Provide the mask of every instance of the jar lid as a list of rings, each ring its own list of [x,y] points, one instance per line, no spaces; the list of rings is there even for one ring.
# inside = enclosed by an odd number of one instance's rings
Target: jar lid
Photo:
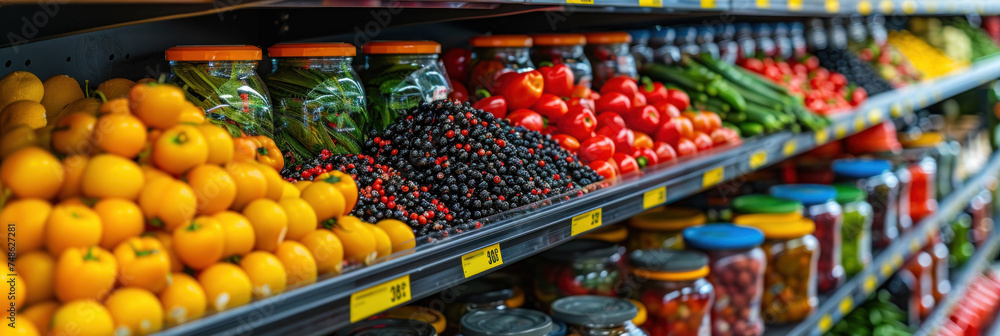
[[[839,159],[832,162],[832,169],[835,174],[853,178],[867,178],[878,175],[890,170],[892,166],[889,160],[875,159]]]
[[[378,319],[360,322],[352,325],[344,329],[337,333],[338,336],[429,336],[437,334],[434,327],[424,322],[416,320],[400,319]]]
[[[640,327],[646,323],[648,316],[647,310],[644,304],[637,300],[629,298],[628,300],[637,307],[637,315],[631,320],[634,325]]]
[[[503,301],[510,299],[514,296],[514,291],[512,285],[501,280],[483,278],[467,282],[455,287],[456,294],[456,301],[466,303],[485,303]]]
[[[356,56],[356,46],[346,43],[334,42],[336,43],[287,43],[277,44],[268,48],[268,56],[273,58],[280,57],[349,57]]]
[[[617,244],[599,240],[585,239],[576,239],[564,244],[558,245],[541,254],[543,258],[555,261],[569,261],[581,259],[606,259],[611,257],[618,253],[619,247]]]
[[[691,250],[657,249],[652,250],[635,250],[629,256],[629,263],[632,268],[632,273],[643,278],[667,281],[681,281],[698,279],[707,276],[709,271],[708,264],[708,257],[702,252]]]
[[[762,244],[764,240],[764,236],[762,232],[754,228],[734,225],[726,223],[716,223],[702,226],[688,228],[684,230],[683,235],[685,246],[703,250],[737,250],[753,248]]]
[[[474,47],[532,47],[532,37],[527,35],[481,35],[472,38],[470,41],[470,45]]]
[[[535,46],[563,46],[584,45],[587,41],[585,35],[581,34],[533,34],[531,37]]]
[[[652,34],[650,30],[648,29],[638,29],[634,30],[629,30],[628,32],[631,37],[633,41],[641,41],[650,39]]]
[[[741,214],[748,214],[765,213],[769,214],[792,213],[800,212],[803,206],[799,201],[778,198],[770,195],[758,194],[752,194],[735,197],[732,201],[731,205],[734,211]]]
[[[813,221],[800,215],[798,219],[791,219],[789,215],[782,215],[776,216],[772,214],[752,214],[738,216],[732,220],[737,225],[750,226],[761,230],[766,238],[771,239],[783,239],[796,238],[815,232],[815,225]]]
[[[834,200],[837,195],[836,189],[831,186],[816,184],[787,184],[783,185],[777,185],[770,188],[770,194],[775,197],[785,199],[790,199],[800,202],[804,205],[812,205],[825,203]]]
[[[620,325],[634,318],[638,312],[638,308],[628,300],[611,297],[587,295],[562,297],[551,304],[552,318],[563,321],[571,325],[589,324],[610,325]]]
[[[402,306],[389,311],[386,315],[387,318],[396,319],[418,320],[432,325],[439,334],[443,333],[447,326],[445,317],[441,312],[427,307],[415,306]]]
[[[166,59],[169,61],[256,61],[262,59],[262,53],[261,49],[254,46],[246,45],[231,45],[229,46],[176,46],[166,50]]]
[[[441,51],[441,44],[431,41],[374,41],[362,45],[362,51],[366,54],[439,54]]]
[[[624,43],[628,43],[632,41],[632,37],[626,32],[621,31],[617,32],[609,32],[589,33],[585,34],[586,39],[588,44],[603,44]]]
[[[924,132],[919,136],[914,138],[906,137],[900,137],[900,141],[905,148],[925,148],[937,146],[945,140],[943,135],[938,132]]]
[[[461,329],[463,336],[546,336],[553,328],[552,319],[543,313],[534,310],[524,309],[508,309],[504,310],[489,310],[477,311],[466,315],[461,318]]]
[[[705,214],[700,210],[692,208],[680,207],[663,207],[644,212],[631,218],[628,225],[633,228],[651,230],[667,230],[680,231],[688,227],[704,224],[706,220]]]
[[[580,237],[580,239],[588,239],[605,241],[613,243],[622,243],[628,238],[628,231],[626,227],[622,225],[613,225],[590,232]]]
[[[548,334],[545,336],[565,336],[567,332],[567,328],[566,324],[560,321],[554,320],[553,319],[552,326],[552,331]]]
[[[832,185],[836,190],[837,194],[836,201],[841,204],[856,202],[865,200],[867,196],[865,192],[861,189],[851,184],[843,183],[839,183]]]

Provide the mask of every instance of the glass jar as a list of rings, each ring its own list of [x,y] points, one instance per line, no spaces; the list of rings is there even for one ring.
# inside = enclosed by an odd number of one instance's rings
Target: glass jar
[[[654,50],[649,46],[652,36],[651,30],[646,29],[629,30],[628,33],[632,36],[632,41],[630,44],[630,51],[636,62],[637,68],[641,68],[646,64],[652,64],[654,61]]]
[[[739,216],[734,219],[734,224],[750,226],[760,229],[766,237],[762,247],[767,258],[764,280],[764,289],[761,301],[761,310],[765,323],[777,324],[801,321],[813,312],[818,302],[816,294],[817,282],[816,272],[819,253],[819,241],[811,234],[815,229],[815,225],[810,219],[799,217],[793,220],[790,215],[752,214]]]
[[[585,48],[585,52],[593,67],[593,88],[601,88],[606,81],[616,76],[625,76],[634,79],[638,79],[638,71],[634,57],[630,51],[631,36],[626,32],[605,32],[601,33],[586,33],[587,44]]]
[[[539,310],[546,311],[551,303],[559,298],[576,295],[593,295],[616,296],[621,288],[624,278],[624,271],[621,251],[618,245],[604,241],[578,239],[556,246],[541,254],[542,262],[537,265],[536,275],[534,285],[534,295],[539,304]]]
[[[978,247],[983,244],[992,232],[994,223],[993,224],[992,194],[988,188],[982,188],[970,202],[966,211],[971,215],[971,233],[970,237],[973,244]]]
[[[366,124],[358,125],[363,128],[365,135],[372,130],[383,130],[405,111],[426,102],[446,99],[451,87],[445,72],[439,63],[440,44],[430,41],[376,41],[365,44],[361,49],[365,54],[365,65],[362,74],[367,100],[369,117]]]
[[[534,70],[535,66],[532,61],[530,51],[533,44],[532,38],[527,35],[485,35],[473,37],[470,41],[472,48],[472,55],[470,63],[470,75],[468,89],[473,99],[481,99],[486,97],[483,93],[495,94],[495,82],[502,75],[509,72],[526,72]]]
[[[433,326],[438,335],[445,332],[447,326],[445,317],[442,313],[430,308],[418,306],[403,306],[393,309],[386,313],[386,318],[395,319],[415,320],[424,322]]]
[[[944,137],[938,132],[926,132],[917,137],[911,138],[902,137],[901,142],[905,149],[900,157],[904,158],[911,164],[908,168],[911,178],[911,183],[909,197],[909,211],[912,221],[916,223],[931,214],[937,211],[937,181],[938,163],[934,156],[938,153],[937,148],[943,144]]]
[[[949,258],[949,265],[953,267],[961,267],[972,255],[975,251],[976,247],[971,240],[972,217],[966,213],[959,213],[956,217],[949,222],[949,228],[952,233],[948,245],[950,253]]]
[[[910,311],[916,310],[918,321],[927,317],[936,304],[933,296],[932,269],[932,256],[926,252],[920,251],[909,260],[904,266],[904,270],[912,275],[914,280],[911,290],[912,299],[911,297]]]
[[[449,330],[459,330],[463,316],[469,313],[478,311],[507,309],[506,300],[511,299],[514,295],[513,287],[509,284],[501,280],[481,278],[462,284],[456,286],[449,291],[455,296],[454,303],[447,305],[445,309],[445,314]]]
[[[584,46],[586,42],[585,36],[581,34],[537,34],[532,35],[533,45],[531,52],[531,61],[538,66],[543,66],[547,63],[554,64],[564,64],[571,69],[574,76],[574,84],[582,85],[589,88],[593,77],[593,71],[590,62],[584,52]]]
[[[629,258],[632,274],[641,285],[638,296],[639,300],[648,310],[648,319],[645,328],[651,336],[665,336],[669,335],[684,336],[707,336],[711,334],[710,311],[714,301],[714,288],[705,278],[709,274],[708,257],[701,252],[690,250],[679,250],[657,249],[634,251],[630,253]]]
[[[874,248],[884,248],[900,236],[901,229],[898,223],[898,198],[900,187],[900,183],[896,176],[890,171],[891,163],[886,160],[864,159],[837,159],[832,164],[832,168],[837,176],[837,182],[849,182],[868,193],[868,202],[872,207],[873,211],[872,234],[872,244]]]
[[[599,240],[619,244],[625,244],[629,235],[628,228],[623,225],[611,225],[598,228],[598,229],[587,233],[578,239],[588,239]]]
[[[400,319],[377,319],[358,322],[341,330],[335,335],[340,336],[384,336],[388,335],[409,336],[436,336],[437,333],[434,327],[424,322],[416,320]]]
[[[274,105],[275,142],[284,153],[292,155],[296,162],[307,162],[317,157],[325,148],[334,154],[359,154],[365,137],[359,124],[366,124],[367,114],[365,110],[365,92],[359,77],[352,68],[353,58],[356,54],[356,47],[346,43],[310,43],[306,44],[279,44],[268,48],[268,54],[272,59],[272,74],[265,79]]]
[[[666,248],[675,249],[684,249],[682,235],[683,230],[689,227],[704,224],[706,220],[705,216],[699,209],[678,207],[659,207],[647,211],[633,217],[629,221],[628,249],[631,251]]]
[[[932,256],[932,266],[931,283],[934,284],[933,288],[933,295],[936,302],[942,302],[944,296],[950,292],[951,286],[949,274],[949,268],[948,259],[949,251],[947,246],[943,241],[939,231],[935,230],[929,233],[928,243],[923,250]]]
[[[851,184],[840,183],[833,185],[837,192],[837,201],[843,209],[843,223],[841,231],[841,258],[845,273],[850,277],[865,269],[872,261],[871,240],[870,232],[873,219],[873,211],[871,205],[866,201],[867,197],[865,192]]]
[[[838,192],[832,186],[812,184],[789,184],[776,186],[770,189],[771,195],[780,198],[796,200],[804,205],[804,216],[812,220],[815,225],[814,235],[819,242],[820,246],[819,260],[817,265],[818,291],[823,292],[839,287],[845,280],[844,270],[841,261],[841,239],[843,219],[842,207],[835,200]]]
[[[912,176],[910,170],[908,169],[909,165],[901,164],[896,167],[893,172],[899,182],[899,188],[896,202],[897,208],[896,215],[897,213],[896,225],[899,231],[899,235],[901,236],[908,232],[913,226],[913,222],[910,211],[910,197],[912,186]]]
[[[553,323],[550,317],[538,311],[526,309],[509,309],[505,310],[479,311],[467,314],[461,318],[461,335],[466,336],[547,336],[553,329]]]
[[[630,320],[637,316],[638,308],[628,300],[611,297],[584,295],[561,298],[552,303],[552,317],[567,324],[567,335],[582,336],[644,336],[647,335],[634,326]]]
[[[742,195],[735,198],[731,202],[733,217],[748,214],[777,214],[775,215],[786,214],[801,215],[803,211],[803,207],[802,203],[794,200],[778,198],[770,195],[758,194]]]
[[[758,229],[727,224],[711,224],[686,229],[683,234],[686,246],[702,251],[709,257],[709,274],[708,279],[714,287],[716,297],[712,309],[712,336],[760,336],[763,332],[763,322],[760,316],[760,308],[766,259],[764,252],[760,247],[764,240],[763,234]]]
[[[232,135],[239,136],[242,132],[248,135],[263,135],[273,138],[274,130],[270,97],[266,86],[255,70],[262,57],[261,49],[251,46],[178,46],[166,50],[166,58],[170,63],[171,73],[170,82],[184,89],[186,98],[196,106],[204,110],[208,121],[225,129]]]

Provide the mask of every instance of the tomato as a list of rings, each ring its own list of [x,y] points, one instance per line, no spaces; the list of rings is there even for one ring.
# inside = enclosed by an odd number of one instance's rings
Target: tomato
[[[550,136],[554,140],[564,149],[572,153],[576,153],[580,145],[579,141],[575,138],[569,135],[565,134],[555,134]]]
[[[356,205],[358,197],[358,191],[357,184],[351,176],[343,172],[336,170],[320,175],[317,179],[331,184],[339,191],[344,198],[345,204],[343,215],[348,215]]]
[[[711,137],[705,133],[696,131],[692,139],[698,151],[703,151],[709,149],[713,146],[713,141]]]
[[[171,281],[167,288],[160,292],[159,296],[165,315],[165,320],[166,324],[171,326],[183,323],[200,318],[205,313],[207,302],[205,291],[200,283],[191,276],[184,273],[176,272],[171,274]]]
[[[673,119],[677,124],[679,132],[682,138],[692,139],[694,135],[694,130],[692,121],[689,119],[681,117],[683,118],[679,118]]]
[[[635,159],[640,169],[649,166],[656,165],[658,162],[658,157],[656,153],[652,149],[648,148],[636,148],[632,155]]]
[[[153,145],[152,154],[152,162],[162,170],[175,175],[180,175],[194,167],[207,162],[209,154],[208,144],[201,132],[196,127],[189,125],[177,125],[164,131]]]
[[[717,146],[729,143],[738,144],[741,142],[738,134],[734,130],[727,128],[722,127],[715,130],[711,133],[711,137],[714,146]]]
[[[239,264],[248,277],[252,286],[252,296],[256,299],[260,299],[284,292],[287,285],[288,279],[287,273],[284,266],[279,258],[269,252],[257,251],[248,254],[241,258]]]
[[[77,112],[65,116],[56,123],[51,136],[51,141],[52,149],[59,153],[69,155],[77,154],[84,155],[92,153],[95,145],[92,141],[97,120],[95,116],[85,112]]]
[[[572,136],[578,140],[584,140],[588,139],[597,126],[597,121],[592,111],[589,110],[581,106],[574,106],[569,109],[569,112],[558,121],[558,125],[563,132]]]
[[[265,176],[259,167],[248,162],[231,162],[225,166],[227,172],[232,178],[236,185],[236,196],[230,208],[230,209],[239,211],[247,204],[253,200],[265,197],[266,193],[267,183]]]
[[[639,166],[636,160],[630,155],[622,153],[615,153],[613,156],[614,162],[617,164],[619,172],[622,174],[627,174],[638,170]]]
[[[52,210],[52,206],[49,202],[38,199],[20,199],[9,202],[0,209],[0,223],[14,224],[16,242],[15,251],[18,255],[41,249],[46,238],[46,227],[48,219]]]
[[[743,64],[739,64],[743,67],[751,71],[758,73],[762,73],[764,70],[764,66],[763,62],[759,59],[755,58],[747,58],[743,60]],[[818,65],[818,59],[817,61],[817,67]]]
[[[558,96],[548,93],[543,93],[540,99],[531,108],[531,110],[535,111],[547,118],[554,121],[559,119],[568,112],[568,107],[565,101],[564,101]]]
[[[249,219],[239,213],[228,211],[223,211],[212,216],[219,223],[223,230],[224,238],[224,243],[223,258],[250,253],[256,242],[256,238],[254,228]]]
[[[609,92],[596,101],[596,111],[600,113],[607,112],[614,112],[623,115],[629,113],[632,107],[632,98],[620,92]]]
[[[603,126],[597,130],[597,134],[605,136],[611,139],[615,144],[614,148],[616,153],[631,153],[634,143],[634,134],[629,128],[613,125]]]
[[[288,231],[288,216],[283,208],[277,203],[268,199],[259,199],[252,202],[245,207],[242,213],[250,222],[254,229],[255,241],[255,249],[258,250],[271,252],[275,250],[280,243],[284,240]]]
[[[132,201],[118,198],[106,198],[99,201],[94,205],[93,209],[98,215],[102,224],[102,236],[99,244],[101,247],[109,250],[115,248],[120,243],[131,237],[136,237],[143,233],[144,225],[144,219],[142,211],[138,205]]]
[[[507,103],[505,98],[501,96],[493,96],[481,99],[473,104],[472,107],[493,114],[494,117],[500,119],[506,117],[507,111]]]
[[[102,305],[96,301],[88,299],[68,302],[56,310],[51,320],[50,329],[50,335],[57,335],[94,336],[110,335],[114,334],[114,323],[110,312]]]
[[[38,335],[50,335],[49,330],[53,316],[60,306],[56,301],[43,301],[29,306],[20,312],[19,314],[29,320],[33,326],[37,329]],[[25,324],[18,323],[17,326],[20,327]]]
[[[110,292],[114,285],[118,269],[115,257],[106,250],[93,246],[81,248],[68,248],[60,256],[57,261],[54,275],[55,291],[56,297],[62,302],[87,299],[101,299]],[[84,278],[88,281],[79,281]]]
[[[250,301],[252,294],[252,285],[248,276],[240,267],[229,263],[216,263],[198,274],[198,281],[204,290],[205,295],[207,302],[211,304],[215,311],[219,312],[246,304]]]
[[[589,167],[606,180],[612,179],[617,176],[616,167],[612,164],[606,161],[602,160],[599,160],[588,163],[587,166]]]
[[[588,163],[594,161],[605,161],[611,158],[612,155],[615,151],[616,144],[610,137],[599,135],[586,140],[582,143],[577,151],[577,154],[581,162]]]
[[[0,184],[10,189],[13,194],[19,198],[29,198],[52,199],[60,190],[64,175],[64,168],[58,158],[42,149],[35,147],[27,147],[13,153],[0,163]]]
[[[583,295],[591,294],[588,288],[585,287],[576,277],[573,273],[572,268],[565,268],[560,270],[555,284],[561,294],[568,296]]]
[[[226,170],[214,164],[202,164],[190,170],[186,175],[186,180],[193,191],[195,195],[197,203],[197,213],[201,214],[210,215],[223,211],[229,208],[237,196],[237,187],[235,182]]]
[[[188,101],[186,100],[184,91],[180,88],[174,85],[166,84],[146,84],[142,85],[136,85],[132,87],[129,93],[129,107],[132,113],[142,121],[147,126],[162,130],[167,129],[177,124],[181,113]]]
[[[575,106],[581,106],[591,111],[595,111],[596,107],[594,100],[587,98],[572,98],[567,101],[567,108],[571,108]]]
[[[541,115],[534,111],[524,108],[514,110],[514,111],[507,115],[506,119],[510,122],[512,126],[522,126],[528,130],[537,131],[541,131],[545,126]]]
[[[118,245],[113,251],[119,269],[118,280],[122,286],[141,288],[155,292],[159,292],[166,287],[171,268],[169,255],[157,238],[147,237],[134,237],[126,240]]]
[[[376,239],[361,220],[352,216],[343,216],[337,220],[335,225],[330,230],[337,235],[344,247],[344,258],[350,262],[357,263],[368,263],[374,260],[377,255],[376,248]]]
[[[661,123],[661,121],[658,110],[655,107],[646,105],[648,106],[634,107],[631,113],[626,115],[628,126],[633,129],[643,132],[650,133],[655,132]]]
[[[850,98],[850,104],[853,106],[857,106],[862,104],[868,97],[866,90],[862,87],[855,87],[851,93]]]
[[[286,236],[287,239],[298,240],[317,228],[317,219],[316,214],[309,203],[299,198],[280,199],[278,202],[288,217],[288,228]]]
[[[112,293],[105,303],[115,325],[115,330],[118,334],[124,332],[130,335],[149,335],[159,331],[163,328],[164,312],[159,299],[149,290],[137,288],[122,288]]]
[[[211,164],[224,165],[231,161],[234,155],[234,142],[232,137],[224,128],[208,123],[198,125],[194,127],[202,134],[208,145],[208,156],[207,163]]]
[[[613,112],[603,112],[597,115],[597,123],[598,127],[601,127],[611,125],[618,125],[626,128],[626,123],[623,117],[617,113]]]
[[[631,78],[623,76],[617,76],[606,81],[600,90],[600,93],[603,97],[609,93],[620,93],[625,95],[631,100],[635,95],[639,94],[639,88],[637,82]]]
[[[689,139],[685,138],[681,138],[678,142],[677,149],[677,153],[679,157],[681,157],[697,153],[697,146],[694,142]]]
[[[387,256],[392,253],[392,242],[387,233],[382,229],[372,224],[368,223],[364,223],[364,227],[369,230],[372,235],[375,239],[376,245],[376,258],[381,258]]]
[[[187,266],[196,270],[202,270],[211,266],[222,258],[224,250],[225,236],[222,228],[218,221],[210,217],[197,217],[188,224],[173,231],[173,240],[174,250],[180,260]]]
[[[589,87],[582,85],[574,85],[570,97],[573,98],[581,98],[588,99],[591,95],[592,91]]]
[[[23,300],[23,305],[19,303],[17,307],[31,306],[36,303],[52,299],[54,294],[54,276],[56,261],[52,256],[43,251],[35,251],[22,254],[18,253],[16,261],[16,274],[23,280],[17,284],[32,288],[25,293],[16,293],[16,300]]]
[[[45,225],[45,245],[54,256],[59,256],[69,248],[86,248],[92,245],[96,245],[100,242],[102,231],[101,221],[97,213],[83,205],[61,204],[53,207]]]
[[[129,114],[108,114],[100,117],[97,121],[96,130],[93,134],[93,140],[96,146],[105,152],[118,155],[127,158],[134,158],[142,149],[147,140],[147,133],[145,125],[137,118]]]
[[[415,247],[415,238],[412,229],[407,225],[399,220],[391,219],[384,219],[375,224],[375,225],[384,230],[390,239],[393,253],[408,250]]]
[[[658,142],[665,142],[674,148],[681,137],[678,120],[682,119],[684,118],[676,118],[666,122],[663,122],[653,134],[653,139]]]
[[[332,183],[323,180],[319,181],[315,181],[302,191],[302,198],[311,205],[316,214],[318,222],[325,222],[329,220],[339,218],[346,214],[345,198],[339,188]],[[338,177],[336,181],[341,181]]]
[[[334,233],[329,230],[323,229],[317,229],[303,237],[300,241],[312,254],[316,262],[318,274],[339,274],[342,269],[344,257],[344,247],[340,240]],[[411,236],[413,235],[412,230],[407,225],[403,224]],[[392,234],[389,239],[393,239]]]
[[[205,111],[199,107],[196,106],[190,103],[185,105],[178,118],[178,123],[187,124],[201,124],[205,122]]]
[[[90,159],[81,176],[81,186],[82,192],[85,196],[98,198],[117,197],[132,200],[136,199],[144,185],[144,175],[140,167],[134,162],[119,156],[108,154],[101,154]]]
[[[653,148],[654,143],[652,138],[646,133],[638,131],[633,131],[635,139],[633,146],[637,148]]]
[[[679,89],[668,89],[666,98],[665,102],[673,106],[677,109],[682,111],[687,109],[690,105],[690,98],[688,94],[683,91]]]

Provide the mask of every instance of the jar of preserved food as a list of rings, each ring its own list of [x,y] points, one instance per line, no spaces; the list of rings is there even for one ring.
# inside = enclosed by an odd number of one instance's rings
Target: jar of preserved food
[[[587,44],[585,48],[586,54],[593,67],[593,88],[601,88],[606,81],[617,76],[625,76],[634,79],[638,79],[638,71],[635,60],[630,51],[631,36],[626,32],[605,32],[601,33],[586,33]]]
[[[356,54],[356,47],[346,43],[296,43],[292,44],[278,44],[268,48],[268,54],[272,59],[272,72],[266,81],[274,106],[275,141],[285,154],[290,153],[297,162],[307,162],[317,157],[325,148],[334,154],[358,154],[365,137],[359,124],[364,124],[368,116],[365,110],[365,92],[359,77],[352,68],[353,59]]]
[[[630,51],[636,62],[637,68],[641,68],[646,64],[652,64],[654,61],[654,50],[649,46],[652,36],[651,30],[646,29],[629,30],[628,33],[632,36],[632,41],[630,44]]]
[[[393,319],[415,320],[424,322],[433,326],[438,335],[445,332],[447,326],[445,316],[440,312],[430,308],[418,306],[403,306],[393,309],[386,313],[386,318]]]
[[[933,295],[932,270],[932,259],[931,255],[921,250],[904,265],[904,271],[908,272],[912,275],[914,280],[911,290],[911,295],[910,308],[911,314],[915,309],[918,317],[917,322],[927,317],[936,304]]]
[[[566,336],[567,334],[567,328],[566,324],[560,321],[557,321],[553,320],[552,327],[552,331],[548,334],[545,336]]]
[[[761,308],[765,323],[784,323],[800,321],[812,313],[818,302],[816,294],[817,282],[816,273],[819,254],[819,243],[811,233],[815,230],[814,222],[806,218],[790,219],[788,215],[758,214],[740,215],[734,219],[734,224],[751,226],[760,229],[766,237],[762,247],[767,258],[764,280],[764,289],[761,301]]]
[[[487,97],[482,93],[496,93],[495,88],[496,80],[502,75],[509,72],[525,72],[534,70],[535,66],[532,61],[530,51],[533,44],[532,38],[527,35],[484,35],[474,37],[469,41],[472,48],[472,54],[470,66],[469,90],[474,99],[481,99]]]
[[[716,336],[760,336],[763,332],[763,322],[760,316],[760,308],[766,257],[760,246],[764,240],[763,234],[754,228],[725,224],[710,224],[686,229],[683,233],[686,246],[705,252],[709,258],[709,274],[708,279],[713,285],[716,297],[712,309],[712,334]]]
[[[934,158],[938,147],[943,143],[944,137],[938,132],[925,132],[918,137],[900,139],[905,149],[901,157],[905,158],[910,164],[908,168],[911,178],[911,183],[909,197],[909,211],[911,219],[915,224],[927,216],[937,211],[937,162]]]
[[[578,239],[588,239],[599,240],[619,244],[624,244],[629,236],[628,228],[624,225],[611,225],[598,228],[598,229],[587,233]]]
[[[896,225],[899,231],[900,236],[908,232],[913,226],[913,221],[910,212],[910,199],[912,180],[912,176],[910,170],[908,169],[909,165],[901,164],[896,167],[893,171],[894,176],[899,180],[899,188],[896,201],[897,207],[897,216]]]
[[[188,100],[205,111],[206,119],[214,124],[224,128],[236,137],[242,132],[248,135],[262,135],[274,138],[274,129],[270,97],[266,85],[255,71],[262,56],[261,50],[253,46],[178,46],[166,50],[166,58],[170,63],[171,73],[170,82],[184,89]]]
[[[849,277],[863,270],[872,261],[870,229],[873,218],[873,211],[871,205],[867,203],[865,192],[851,184],[840,183],[833,186],[837,192],[837,201],[843,209],[843,216],[841,253],[844,270]]]
[[[898,223],[898,202],[900,183],[896,176],[890,171],[892,165],[888,160],[865,159],[837,159],[832,164],[832,168],[837,176],[837,182],[850,182],[865,191],[868,195],[868,202],[873,208],[872,236],[873,248],[884,248],[900,236],[901,230]]]
[[[800,218],[803,211],[803,207],[802,203],[795,200],[778,198],[770,195],[758,194],[752,194],[735,197],[731,202],[733,217],[749,214],[790,214]]]
[[[978,247],[982,245],[991,234],[993,229],[993,224],[992,194],[989,189],[984,187],[972,198],[966,211],[971,215],[971,233],[970,238],[973,244]]]
[[[969,214],[963,212],[958,214],[954,219],[950,220],[948,228],[952,232],[948,245],[950,253],[949,258],[949,264],[953,267],[961,267],[972,255],[975,251],[976,247],[972,242],[970,236],[971,236],[972,218]]]
[[[815,225],[814,235],[819,242],[820,246],[819,260],[817,266],[818,290],[824,292],[840,286],[845,278],[844,271],[841,261],[841,239],[843,219],[842,207],[835,200],[838,192],[832,186],[812,184],[789,184],[776,186],[770,189],[771,195],[780,198],[796,200],[804,204],[804,216],[812,220]]]
[[[682,234],[683,230],[689,227],[704,224],[706,220],[705,216],[699,209],[678,207],[660,207],[645,212],[633,217],[629,221],[629,240],[628,247],[629,251],[666,248],[679,249],[684,249]]]
[[[944,296],[950,292],[951,287],[949,273],[948,257],[949,253],[947,245],[943,242],[940,231],[934,230],[929,235],[927,244],[923,250],[929,254],[932,258],[932,265],[931,282],[933,284],[933,295],[936,302],[942,302]]]
[[[494,279],[478,279],[456,286],[449,291],[455,296],[454,303],[446,306],[445,314],[449,330],[459,330],[462,317],[471,312],[489,310],[496,310],[507,309],[506,302],[514,296],[514,291],[512,286],[508,283]]]
[[[631,321],[637,314],[638,308],[628,300],[618,298],[587,295],[581,295],[562,298],[552,303],[552,317],[567,324],[567,335],[582,336],[644,336],[647,335],[634,326]]]
[[[534,295],[540,306],[539,310],[546,311],[551,303],[559,298],[568,296],[589,294],[593,295],[616,296],[624,279],[624,271],[620,247],[616,244],[597,240],[576,239],[561,245],[556,246],[541,254],[543,262],[539,263],[534,284]]]
[[[593,71],[590,62],[584,52],[584,47],[586,44],[586,39],[584,35],[580,34],[536,34],[532,36],[533,46],[531,49],[531,61],[538,66],[543,66],[547,63],[554,64],[564,64],[571,69],[574,76],[574,83],[590,88],[593,75]]]
[[[424,322],[416,320],[400,319],[377,319],[359,322],[341,330],[335,335],[340,336],[385,336],[389,335],[408,336],[434,336],[438,335],[434,327]]]
[[[422,103],[446,99],[451,87],[445,72],[440,66],[438,58],[441,51],[440,44],[430,41],[376,41],[365,44],[361,49],[365,54],[365,65],[362,74],[367,100],[369,117],[365,124],[360,125],[367,135],[370,130],[381,130],[393,122],[401,113]]]
[[[648,310],[648,320],[644,328],[653,336],[678,335],[676,336],[699,335],[709,336],[711,332],[710,311],[714,301],[714,288],[705,278],[709,274],[708,257],[700,251],[657,249],[633,251],[628,257],[632,273],[641,285],[638,296],[641,302]]]
[[[467,314],[461,318],[461,335],[466,336],[547,336],[553,329],[552,318],[538,311],[526,309],[507,309],[505,310],[479,311]]]

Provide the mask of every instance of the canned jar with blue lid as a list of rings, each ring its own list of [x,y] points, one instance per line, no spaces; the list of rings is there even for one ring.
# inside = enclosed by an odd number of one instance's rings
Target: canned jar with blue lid
[[[461,332],[463,336],[547,336],[553,329],[552,318],[538,311],[526,309],[509,309],[507,310],[479,311],[464,315],[461,320]]]
[[[853,184],[864,191],[868,196],[867,200],[873,210],[873,218],[871,230],[873,248],[884,248],[900,236],[903,230],[902,223],[899,219],[899,200],[901,184],[896,175],[891,172],[892,166],[889,160],[859,159],[839,159],[832,162],[832,169],[835,174],[835,181]]]
[[[626,335],[631,321],[638,313],[638,308],[630,301],[619,298],[601,296],[584,295],[561,298],[552,303],[552,318],[566,323],[568,330],[567,334],[594,335]]]
[[[787,184],[774,186],[770,190],[770,194],[775,197],[799,201],[805,206],[803,215],[814,222],[816,228],[814,234],[820,245],[820,254],[817,266],[818,290],[822,292],[830,290],[840,286],[845,279],[845,273],[841,261],[842,227],[844,218],[842,208],[836,201],[837,191],[833,186],[814,184]]]
[[[360,322],[339,331],[336,336],[436,336],[437,333],[434,327],[422,321],[405,319],[379,319]]]

